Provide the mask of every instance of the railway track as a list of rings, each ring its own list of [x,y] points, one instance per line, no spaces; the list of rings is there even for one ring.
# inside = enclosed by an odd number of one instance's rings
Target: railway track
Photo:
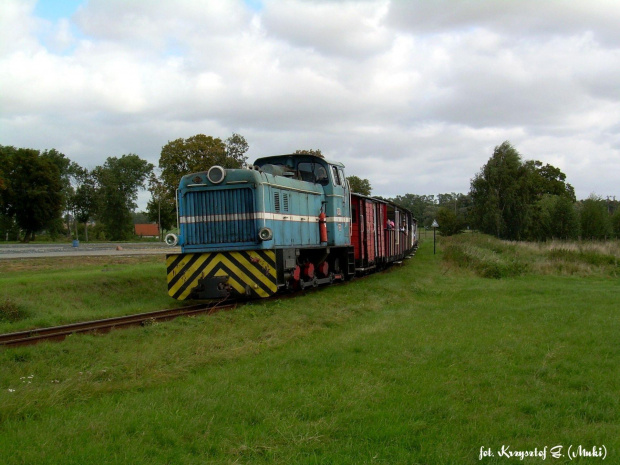
[[[95,332],[100,333],[107,332],[113,329],[131,326],[142,325],[147,321],[168,320],[183,316],[189,316],[204,313],[208,314],[227,309],[234,308],[236,304],[231,304],[206,304],[157,311],[131,315],[84,322],[52,327],[35,329],[12,333],[0,334],[0,346],[18,346],[34,344],[46,340],[62,340],[72,334]]]
[[[204,313],[213,313],[223,310],[235,308],[239,302],[228,303],[218,302],[214,304],[203,304],[118,317],[82,322],[59,326],[33,329],[19,332],[0,334],[0,347],[31,345],[46,340],[60,341],[70,335],[91,332],[104,333],[113,329],[141,325],[149,321],[170,320],[182,316],[189,316]],[[279,299],[294,298],[300,291],[287,294],[281,294],[276,297]],[[313,288],[302,292],[312,292]]]

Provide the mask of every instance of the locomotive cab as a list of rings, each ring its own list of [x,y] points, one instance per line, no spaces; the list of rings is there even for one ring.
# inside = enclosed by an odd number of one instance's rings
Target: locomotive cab
[[[327,231],[327,244],[315,241],[304,245],[318,245],[341,246],[350,244],[350,190],[344,172],[344,167],[341,163],[329,162],[323,158],[312,155],[301,155],[295,154],[261,158],[255,161],[254,167],[263,172],[321,186],[323,193],[320,207],[314,206],[314,213],[308,212],[313,218],[313,222],[319,222],[318,217],[322,212],[325,216]],[[303,194],[303,188],[298,188],[293,190]]]

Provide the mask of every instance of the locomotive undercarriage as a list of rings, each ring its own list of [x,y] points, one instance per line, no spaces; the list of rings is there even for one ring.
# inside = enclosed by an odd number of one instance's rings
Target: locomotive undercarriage
[[[355,267],[352,247],[311,247],[256,251],[237,251],[172,254],[167,257],[169,295],[179,300],[193,299],[202,300],[216,299],[223,300],[230,298],[236,299],[269,297],[282,290],[298,290],[350,279],[355,273]]]
[[[352,247],[313,247],[300,249],[295,248],[278,250],[277,254],[279,267],[278,278],[279,287],[290,290],[304,289],[350,279],[355,274],[355,268]]]
[[[281,249],[261,252],[253,251],[226,252],[168,255],[169,288],[171,296],[180,300],[189,299],[225,299],[264,298],[286,290],[301,290],[348,280],[357,275],[363,275],[386,268],[393,263],[399,263],[400,256],[390,257],[394,260],[378,259],[370,264],[356,263],[353,246],[342,247],[314,247]]]

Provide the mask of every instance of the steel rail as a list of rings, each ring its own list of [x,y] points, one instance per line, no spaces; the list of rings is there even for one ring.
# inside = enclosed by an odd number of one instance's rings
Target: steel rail
[[[189,316],[202,313],[213,313],[218,311],[235,307],[236,303],[222,305],[212,304],[191,306],[110,318],[76,323],[53,327],[40,328],[11,333],[0,334],[0,346],[15,346],[35,344],[44,340],[61,340],[72,334],[91,332],[107,332],[111,329],[139,325],[149,321],[173,319],[180,316]]]

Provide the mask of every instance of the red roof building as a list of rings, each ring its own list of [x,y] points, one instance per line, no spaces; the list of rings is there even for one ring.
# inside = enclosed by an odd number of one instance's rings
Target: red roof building
[[[135,224],[135,235],[142,237],[159,237],[159,228],[157,224]]]

